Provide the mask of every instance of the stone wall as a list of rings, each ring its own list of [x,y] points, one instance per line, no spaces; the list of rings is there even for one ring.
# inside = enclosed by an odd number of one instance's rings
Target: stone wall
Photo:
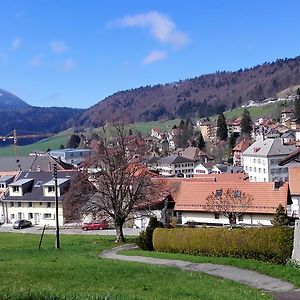
[[[292,255],[292,259],[294,259],[300,261],[300,221],[296,221],[295,225],[294,240],[294,247]]]

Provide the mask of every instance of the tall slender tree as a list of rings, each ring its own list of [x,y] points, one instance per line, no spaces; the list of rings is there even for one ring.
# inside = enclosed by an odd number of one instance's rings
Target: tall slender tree
[[[226,141],[228,136],[227,126],[225,117],[223,113],[222,113],[218,116],[217,123],[217,138],[220,140]]]
[[[246,136],[250,136],[252,131],[252,122],[249,111],[245,108],[242,116],[241,123],[241,131],[242,135]]]

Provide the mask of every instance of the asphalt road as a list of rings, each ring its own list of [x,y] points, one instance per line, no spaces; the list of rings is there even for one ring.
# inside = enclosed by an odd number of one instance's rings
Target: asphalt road
[[[116,234],[115,229],[94,230],[84,231],[82,229],[78,228],[60,228],[60,233],[63,234],[71,234],[92,235],[114,235]],[[24,233],[39,234],[43,233],[42,232],[43,227],[35,226],[29,228],[19,229],[13,229],[12,225],[3,225],[1,226],[0,227],[0,232]],[[123,228],[123,231],[124,235],[136,236],[140,234],[141,229],[129,228]],[[46,227],[45,234],[55,234],[55,230],[54,228],[48,229]]]

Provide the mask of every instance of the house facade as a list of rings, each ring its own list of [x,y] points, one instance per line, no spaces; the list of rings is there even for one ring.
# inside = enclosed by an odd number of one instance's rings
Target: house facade
[[[289,145],[285,145],[282,138],[266,138],[268,139],[260,140],[255,142],[247,149],[243,152],[242,157],[243,164],[245,172],[249,174],[250,181],[255,182],[271,182],[275,181],[288,182],[288,167],[295,164],[293,162],[288,165],[284,166],[280,166],[279,163],[285,158],[296,150],[296,146],[288,144]]]
[[[212,193],[222,192],[230,189],[245,193],[253,198],[252,202],[238,218],[235,222],[238,224],[255,225],[271,225],[271,221],[278,205],[280,204],[287,208],[288,198],[288,184],[282,182],[279,186],[274,186],[274,183],[263,183],[242,181],[232,182],[207,182],[204,184],[199,184],[199,182],[192,180],[194,181],[183,181],[177,194],[175,200],[175,210],[180,218],[182,224],[189,222],[195,222],[200,224],[223,225],[229,224],[229,219],[223,216],[222,214],[211,211],[207,208],[207,197]],[[239,211],[240,208],[237,206],[235,211]],[[239,197],[238,192],[236,197]]]
[[[65,192],[68,190],[70,183],[70,179],[75,173],[71,171],[67,172],[63,171],[64,172],[58,172],[57,186],[58,202],[58,217],[55,212],[55,184],[52,172],[22,172],[16,180],[8,185],[8,191],[2,200],[2,204],[4,215],[5,223],[12,223],[17,220],[24,219],[30,220],[35,225],[40,225],[55,226],[56,222],[56,216],[59,220],[59,224],[64,224],[63,211],[63,200]]]
[[[72,165],[77,165],[81,163],[88,157],[91,155],[91,149],[76,149],[71,148],[67,149],[53,150],[49,152],[49,155],[65,163]]]
[[[299,219],[300,215],[300,165],[296,166],[298,167],[293,167],[289,168],[289,183],[291,198],[292,203],[288,206],[287,212],[288,216]]]

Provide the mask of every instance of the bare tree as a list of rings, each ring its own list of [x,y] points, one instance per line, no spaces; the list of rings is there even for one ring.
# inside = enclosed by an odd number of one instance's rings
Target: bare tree
[[[206,199],[206,207],[209,211],[221,214],[228,218],[230,224],[236,224],[236,218],[243,214],[250,206],[254,198],[250,195],[237,189],[232,189],[228,188],[227,190],[220,189],[213,192],[208,195]]]
[[[122,126],[115,126],[116,137],[112,139],[108,139],[104,130],[104,135],[98,142],[91,157],[86,163],[81,174],[80,180],[83,188],[81,193],[81,186],[80,182],[74,183],[73,188],[71,184],[71,193],[76,193],[76,197],[69,196],[70,202],[80,203],[80,209],[82,214],[87,214],[107,216],[113,220],[116,230],[116,242],[124,242],[123,229],[124,223],[131,218],[135,211],[140,211],[141,208],[148,207],[147,203],[151,203],[154,199],[160,197],[161,187],[159,180],[153,180],[153,174],[144,165],[140,163],[130,151],[127,144],[128,140]],[[86,182],[90,188],[87,188]]]

